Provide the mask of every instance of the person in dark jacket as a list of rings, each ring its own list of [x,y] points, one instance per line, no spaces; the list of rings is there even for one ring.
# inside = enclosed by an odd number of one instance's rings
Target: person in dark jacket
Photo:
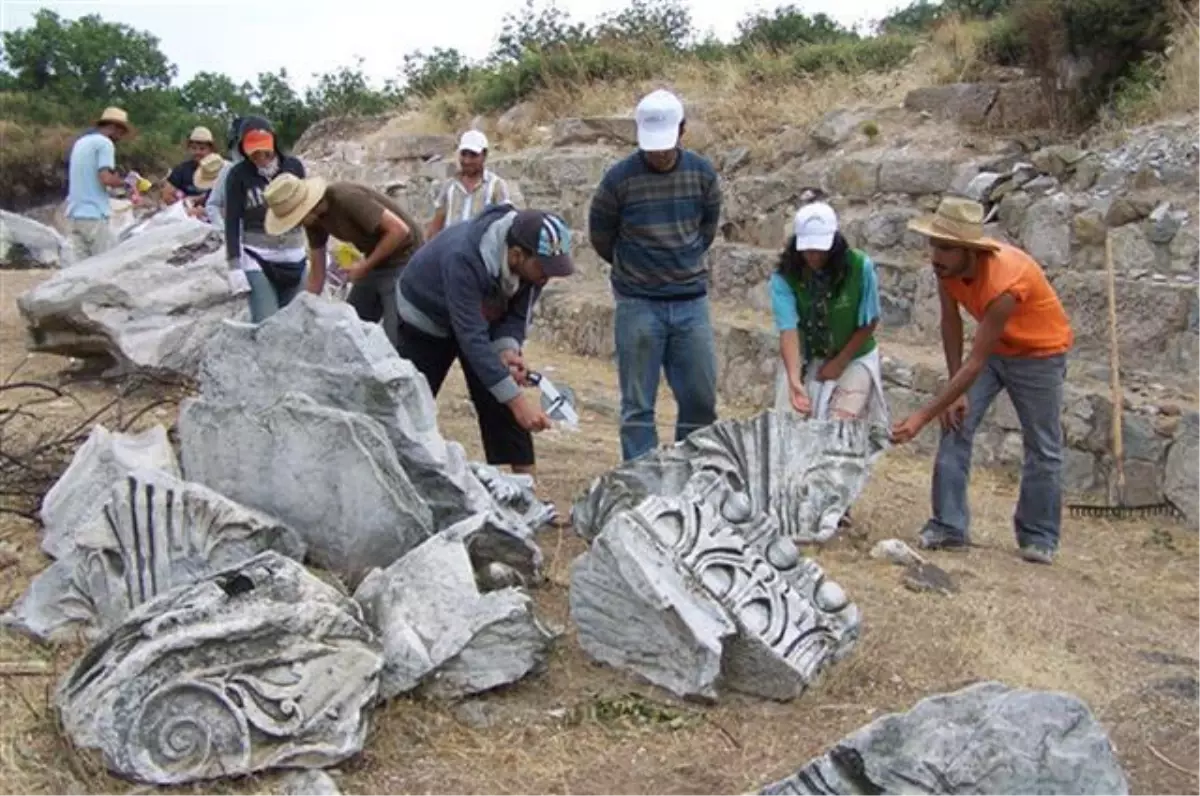
[[[304,179],[306,170],[298,159],[284,154],[279,146],[270,123],[261,117],[248,116],[243,118],[239,131],[238,151],[244,159],[232,166],[227,174],[224,185],[226,252],[231,286],[235,292],[249,291],[251,318],[254,323],[261,322],[290,302],[299,291],[306,261],[305,239],[302,230],[293,229],[282,235],[269,235],[265,229],[266,207],[264,191],[272,179],[285,172]]]
[[[531,432],[548,429],[550,420],[537,402],[521,391],[529,376],[522,353],[532,307],[548,279],[573,274],[570,230],[559,216],[539,210],[518,210],[508,203],[488,208],[469,222],[453,225],[417,250],[401,273],[396,296],[399,325],[396,336],[398,352],[424,375],[435,397],[455,359],[460,361],[477,417],[488,464],[510,466],[514,472],[533,474],[535,461]]]

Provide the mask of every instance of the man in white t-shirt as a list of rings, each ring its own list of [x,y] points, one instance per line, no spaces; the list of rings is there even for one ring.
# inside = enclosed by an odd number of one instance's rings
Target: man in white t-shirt
[[[477,130],[470,130],[463,134],[459,143],[459,171],[457,175],[447,180],[439,191],[435,204],[435,215],[426,228],[426,241],[430,240],[446,227],[472,219],[488,207],[513,202],[509,188],[505,180],[486,168],[488,141],[485,135]]]
[[[108,189],[121,187],[124,181],[115,168],[115,144],[130,132],[127,113],[120,108],[110,107],[104,111],[93,130],[80,137],[73,145],[69,159],[69,177],[67,206],[68,232],[78,260],[101,254],[114,246],[116,241],[110,225],[111,207]]]

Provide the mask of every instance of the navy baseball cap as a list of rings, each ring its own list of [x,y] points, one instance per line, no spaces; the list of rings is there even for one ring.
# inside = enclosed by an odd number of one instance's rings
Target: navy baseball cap
[[[534,253],[547,277],[565,277],[575,272],[571,253],[571,232],[564,220],[556,214],[538,210],[521,210],[517,215],[513,222],[509,235],[512,242],[529,251]]]

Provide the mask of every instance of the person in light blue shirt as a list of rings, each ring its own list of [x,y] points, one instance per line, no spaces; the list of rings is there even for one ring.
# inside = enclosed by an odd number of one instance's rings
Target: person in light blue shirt
[[[865,253],[850,247],[838,229],[836,213],[826,202],[812,202],[801,207],[795,216],[794,229],[769,284],[787,394],[777,393],[776,409],[790,408],[819,420],[866,420],[886,424],[886,404],[883,394],[879,354],[875,333],[882,312],[874,263]]]
[[[116,240],[109,222],[111,210],[108,188],[120,188],[124,182],[115,167],[115,143],[128,135],[130,129],[127,114],[120,108],[111,107],[106,109],[97,122],[94,130],[80,137],[73,145],[69,159],[67,213],[69,237],[79,260],[100,254],[115,246]]]

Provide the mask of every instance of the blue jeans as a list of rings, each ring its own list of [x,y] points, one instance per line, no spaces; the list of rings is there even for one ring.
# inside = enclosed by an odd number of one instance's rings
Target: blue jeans
[[[957,431],[944,432],[937,452],[932,485],[933,515],[925,529],[964,541],[969,538],[969,510],[967,493],[974,436],[984,415],[1002,388],[1008,392],[1022,428],[1024,455],[1018,503],[1013,519],[1018,545],[1040,545],[1057,550],[1061,526],[1063,439],[1061,416],[1066,365],[1065,355],[1039,359],[993,355],[967,393],[968,411],[964,422]]]
[[[303,266],[298,269],[278,266],[272,267],[264,265],[262,270],[246,271],[247,280],[251,288],[249,299],[251,318],[252,323],[261,323],[291,301],[299,292],[302,286]]]
[[[680,441],[696,430],[716,421],[716,363],[715,342],[707,296],[670,302],[617,296],[615,314],[615,341],[621,397],[621,421],[620,436],[623,460],[629,461],[657,448],[658,437],[655,425],[655,406],[660,374],[663,370],[678,407],[675,440]]]

